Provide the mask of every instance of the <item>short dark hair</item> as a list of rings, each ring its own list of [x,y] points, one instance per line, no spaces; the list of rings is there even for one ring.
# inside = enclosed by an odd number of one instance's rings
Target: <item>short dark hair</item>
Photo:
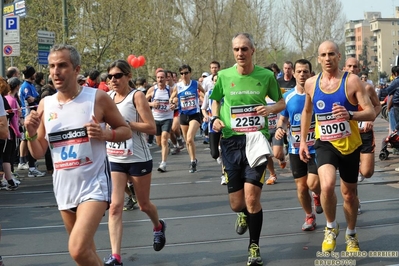
[[[187,64],[184,64],[179,67],[179,71],[182,71],[184,69],[188,69],[190,73],[191,71],[192,73],[192,71],[191,67]]]
[[[295,68],[297,64],[306,65],[310,66],[309,67],[310,74],[312,71],[312,64],[306,59],[298,59],[293,66],[294,72],[295,70]],[[292,66],[292,63],[291,64]]]
[[[94,69],[90,71],[89,74],[89,78],[94,81],[95,80],[97,79],[100,74],[100,72],[98,70]]]
[[[210,65],[215,64],[217,64],[219,69],[220,67],[220,63],[217,61],[214,61],[210,62]]]
[[[44,74],[41,72],[36,72],[35,82],[36,84],[40,84],[40,83],[44,78]]]
[[[8,79],[12,77],[17,73],[18,73],[18,71],[16,67],[9,67],[11,68],[7,69],[6,74],[6,76]]]

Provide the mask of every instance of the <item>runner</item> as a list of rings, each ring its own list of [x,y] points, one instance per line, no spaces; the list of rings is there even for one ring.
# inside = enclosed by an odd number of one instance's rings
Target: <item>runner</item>
[[[236,223],[236,232],[243,235],[249,227],[248,266],[263,265],[263,261],[260,253],[259,242],[263,221],[263,214],[260,199],[265,175],[267,156],[272,152],[267,140],[269,136],[266,117],[271,113],[278,113],[286,107],[277,82],[272,72],[253,64],[252,57],[255,51],[254,41],[251,35],[247,33],[239,33],[234,36],[232,40],[233,53],[237,64],[227,69],[219,71],[218,80],[210,97],[212,99],[213,129],[218,132],[222,132],[223,136],[220,143],[222,151],[222,158],[225,168],[230,205],[231,209],[239,214]],[[265,98],[268,96],[277,103],[271,106],[266,106]],[[220,104],[223,98],[223,105]]]
[[[321,188],[321,202],[327,222],[322,248],[322,252],[330,252],[335,250],[337,237],[339,233],[339,226],[336,220],[336,212],[337,198],[335,194],[336,170],[339,168],[341,193],[344,201],[343,205],[347,226],[345,239],[347,244],[346,251],[359,251],[359,243],[356,232],[356,226],[358,202],[356,195],[360,153],[361,139],[358,126],[356,121],[366,121],[375,119],[375,113],[368,96],[359,78],[346,72],[339,70],[339,62],[341,57],[337,44],[331,41],[325,41],[319,46],[318,55],[318,60],[322,68],[322,72],[306,81],[305,87],[306,97],[305,104],[301,118],[301,141],[299,153],[302,160],[307,163],[311,158],[307,143],[307,138],[311,122],[313,110],[316,118],[315,132],[316,142],[314,146],[316,150],[316,160]],[[358,111],[358,104],[364,110]]]
[[[301,115],[305,100],[304,86],[307,79],[311,77],[312,65],[307,59],[299,59],[294,64],[294,75],[296,82],[294,89],[287,92],[283,95],[286,105],[286,109],[282,111],[277,125],[276,140],[283,140],[288,124],[290,125],[289,132],[289,153],[291,169],[297,189],[297,194],[299,202],[305,212],[305,222],[302,226],[302,231],[313,231],[316,227],[316,216],[312,211],[311,198],[309,194],[309,190],[313,191],[314,204],[316,213],[322,213],[323,211],[321,207],[319,195],[320,193],[320,185],[317,173],[317,167],[314,158],[315,151],[313,146],[315,141],[314,136],[314,116],[312,116],[311,127],[309,131],[307,142],[309,151],[312,157],[307,164],[303,162],[299,159],[300,132]]]
[[[45,154],[48,147],[50,147],[54,166],[53,181],[55,197],[66,229],[69,235],[68,246],[69,252],[77,265],[85,265],[102,266],[103,262],[97,254],[94,239],[95,233],[104,214],[110,203],[111,192],[110,181],[110,166],[107,158],[105,141],[122,142],[131,137],[131,132],[116,106],[107,94],[103,91],[80,86],[77,81],[77,77],[80,71],[80,55],[74,47],[69,45],[54,45],[51,49],[48,59],[51,78],[58,93],[45,97],[40,103],[37,111],[32,110],[25,120],[26,138],[30,152],[34,158],[42,158]],[[113,130],[105,129],[105,123],[109,124]]]
[[[128,180],[132,181],[134,186],[140,210],[146,213],[153,224],[153,228],[154,240],[153,247],[155,251],[160,251],[164,246],[166,241],[165,234],[166,225],[164,221],[159,219],[156,206],[149,199],[150,192],[152,165],[152,157],[146,142],[144,134],[154,134],[156,130],[155,122],[148,103],[143,93],[131,88],[129,82],[132,76],[131,69],[128,63],[124,60],[117,60],[109,65],[108,70],[108,78],[112,84],[113,90],[110,95],[133,133],[131,138],[123,142],[109,141],[107,144],[107,152],[111,163],[112,185],[112,198],[109,213],[109,221],[108,225],[109,229],[112,253],[104,265],[109,266],[116,266],[123,265],[121,258],[121,245],[123,228],[122,219],[124,192]],[[159,73],[159,77],[163,76]]]

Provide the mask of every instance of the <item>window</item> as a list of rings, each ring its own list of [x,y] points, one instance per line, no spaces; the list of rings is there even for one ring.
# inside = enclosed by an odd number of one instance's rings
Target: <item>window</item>
[[[393,29],[392,33],[392,36],[395,36],[395,31]]]
[[[395,25],[394,21],[392,21],[392,25]]]

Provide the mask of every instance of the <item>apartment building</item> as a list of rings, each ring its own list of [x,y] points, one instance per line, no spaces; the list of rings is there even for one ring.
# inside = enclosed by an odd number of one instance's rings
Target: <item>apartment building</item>
[[[357,58],[362,65],[367,65],[368,68],[373,71],[378,69],[378,64],[377,51],[374,49],[375,39],[374,33],[370,29],[370,23],[376,19],[381,18],[381,12],[365,12],[364,19],[357,20],[353,20],[346,23],[345,28],[345,54],[346,58],[351,57]]]
[[[395,18],[376,18],[370,21],[370,30],[373,34],[374,40],[372,47],[371,47],[376,53],[378,65],[379,72],[385,72],[389,75],[391,71],[392,66],[398,65],[399,45],[399,7],[395,7]]]

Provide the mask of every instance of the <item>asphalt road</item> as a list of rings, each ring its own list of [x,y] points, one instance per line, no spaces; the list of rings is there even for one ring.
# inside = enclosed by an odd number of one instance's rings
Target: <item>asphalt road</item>
[[[158,147],[151,148],[154,159],[153,183],[151,189],[151,199],[158,208],[159,214],[167,223],[167,244],[161,252],[155,252],[152,247],[152,226],[146,215],[138,210],[123,212],[124,234],[122,248],[122,257],[125,266],[141,265],[166,266],[246,265],[248,240],[248,233],[242,236],[237,235],[234,230],[236,215],[229,208],[226,187],[220,185],[220,167],[210,156],[206,145],[202,144],[202,139],[198,138],[196,142],[199,163],[197,173],[192,174],[188,173],[189,161],[187,152],[183,151],[178,155],[169,156],[166,174],[155,171],[161,158]],[[399,155],[389,155],[388,160],[382,161],[378,159],[382,139],[388,134],[387,122],[378,118],[375,124],[376,140],[376,172],[372,178],[359,183],[359,191],[363,212],[358,218],[358,235],[362,252],[357,258],[348,258],[342,257],[346,245],[344,238],[346,225],[342,209],[342,199],[337,181],[338,204],[337,220],[340,224],[341,230],[337,240],[336,258],[324,257],[319,253],[324,234],[325,219],[323,214],[317,215],[317,229],[312,232],[302,232],[301,227],[305,216],[297,200],[295,186],[288,167],[282,171],[275,162],[278,175],[278,184],[263,187],[262,201],[264,216],[263,228],[260,244],[264,265],[371,265],[399,265],[399,192],[399,173],[394,171],[394,167],[399,167]],[[6,266],[51,266],[74,265],[67,251],[67,236],[53,196],[51,177],[27,178],[27,172],[20,171],[22,184],[17,191],[0,191],[0,221],[2,228],[2,238],[0,244],[0,252]],[[110,248],[107,225],[107,212],[98,230],[96,236],[96,243],[100,257],[108,257]],[[39,169],[45,170],[44,163],[41,159]],[[379,254],[373,251],[387,251]]]

